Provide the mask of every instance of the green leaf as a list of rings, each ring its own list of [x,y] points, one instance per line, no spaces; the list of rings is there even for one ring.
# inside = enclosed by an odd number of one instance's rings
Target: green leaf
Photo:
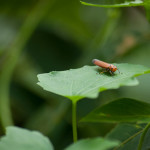
[[[119,124],[110,132],[106,135],[106,138],[111,139],[119,140],[119,141],[123,142],[125,141],[134,135],[138,133],[140,134],[141,132],[139,131],[143,131],[143,126],[135,124],[132,124],[122,123],[120,124]]]
[[[113,101],[98,108],[90,113],[81,120],[81,121],[86,122],[108,122],[112,123],[121,122],[130,122],[145,123],[150,122],[150,104],[148,103],[127,98],[122,98],[124,99],[118,99],[120,100]]]
[[[145,5],[144,5],[146,12],[147,19],[148,19],[150,23],[150,0],[144,0]]]
[[[116,147],[116,150],[137,150],[138,148],[138,146],[141,134],[143,132],[145,125],[146,124],[135,125],[137,124],[122,124],[118,125],[109,133],[108,134],[106,137],[106,138],[110,138],[114,140],[118,140],[121,141],[120,145]],[[149,150],[150,146],[150,141],[149,143],[150,135],[150,130],[148,130],[142,145],[142,150]]]
[[[67,148],[64,150],[107,150],[116,146],[120,144],[119,143],[118,141],[113,141],[106,139],[98,137],[99,138],[87,139],[81,140],[71,145]]]
[[[25,129],[23,129],[16,127],[7,127],[6,130],[6,136],[2,137],[0,141],[0,150],[53,150],[53,147],[49,140],[44,136],[40,133],[35,131],[29,131]]]
[[[39,74],[38,77],[39,82],[37,83],[45,90],[60,95],[67,97],[72,100],[75,101],[85,97],[91,98],[95,98],[97,97],[99,92],[102,91],[110,89],[116,89],[120,87],[121,86],[131,86],[136,85],[138,84],[137,80],[133,77],[141,75],[150,72],[150,69],[146,67],[140,65],[124,64],[115,64],[119,69],[121,73],[120,74],[116,71],[115,75],[113,76],[112,76],[108,73],[106,73],[100,74],[101,70],[100,67],[94,66],[85,66],[81,68],[77,69],[72,69],[65,71],[53,71],[49,73]]]
[[[138,145],[139,143],[140,137],[144,127],[146,126],[142,124],[142,125],[125,124],[121,124],[117,126],[106,136],[106,138],[110,138],[114,140],[118,140],[122,142],[119,144],[121,145],[117,146],[116,150],[137,150]],[[150,141],[149,143],[150,135],[150,130],[148,130],[147,135],[146,133],[145,139],[142,145],[142,150],[149,150],[150,146]]]
[[[145,125],[128,124],[120,124],[116,126],[111,132],[106,135],[106,138],[113,139],[113,140],[117,140],[121,141],[120,145],[115,149],[120,150],[136,150],[139,142],[140,136],[142,132]],[[145,144],[145,150],[147,145],[147,147],[148,147],[149,142]]]
[[[145,3],[141,0],[110,0],[112,1],[108,0],[84,0],[79,2],[83,3],[82,4],[90,6],[101,7],[107,7],[105,8],[114,7],[124,7],[139,6],[143,6],[144,4]]]

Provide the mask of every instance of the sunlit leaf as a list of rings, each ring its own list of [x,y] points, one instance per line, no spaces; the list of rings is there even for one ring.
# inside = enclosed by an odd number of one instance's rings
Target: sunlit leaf
[[[2,137],[0,141],[0,150],[53,150],[53,147],[49,140],[41,134],[39,132],[31,131],[28,130],[15,127],[7,127],[7,129],[6,136]]]
[[[144,102],[131,99],[125,98],[121,99],[118,100],[114,101],[113,101],[98,108],[90,113],[81,120],[84,122],[108,122],[112,123],[121,122],[130,122],[145,123],[150,122],[150,104]]]
[[[145,3],[141,0],[127,0],[129,1],[125,0],[110,0],[112,1],[108,0],[81,0],[80,2],[85,5],[99,7],[124,7],[139,6],[143,6],[144,4]]]
[[[106,139],[102,138],[98,137],[100,138],[87,139],[81,140],[71,145],[67,148],[64,150],[107,150],[116,146],[120,144],[119,143],[118,141],[113,141]]]
[[[39,74],[38,77],[39,82],[37,83],[45,90],[60,95],[67,97],[72,100],[78,100],[85,97],[93,98],[97,97],[99,92],[102,91],[110,89],[116,89],[120,87],[121,86],[131,86],[136,85],[138,84],[137,80],[133,77],[141,75],[150,72],[150,69],[146,67],[140,65],[124,64],[115,64],[119,69],[121,73],[116,72],[114,76],[110,75],[109,73],[105,73],[101,74],[100,71],[101,71],[99,67],[95,66],[85,66],[81,68],[77,69],[72,69],[65,71],[53,71],[49,73]]]

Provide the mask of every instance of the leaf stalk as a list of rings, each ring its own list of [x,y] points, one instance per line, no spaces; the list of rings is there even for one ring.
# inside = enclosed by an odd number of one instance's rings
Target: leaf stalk
[[[73,135],[73,142],[76,142],[77,140],[77,123],[76,110],[77,101],[72,101],[72,121]]]

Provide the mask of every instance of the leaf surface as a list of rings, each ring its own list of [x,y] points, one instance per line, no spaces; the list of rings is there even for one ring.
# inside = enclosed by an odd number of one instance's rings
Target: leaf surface
[[[120,144],[119,143],[118,141],[113,141],[106,139],[98,137],[99,138],[87,139],[81,140],[71,145],[67,148],[64,150],[107,150],[116,146]]]
[[[111,132],[107,134],[106,138],[113,139],[113,140],[117,140],[121,141],[120,145],[118,146],[117,146],[116,150],[137,150],[137,149],[139,142],[141,134],[142,133],[145,126],[145,124],[139,124],[141,125],[133,124],[120,124],[116,126]],[[142,149],[142,150],[146,150],[150,145],[149,141],[150,135],[148,131],[146,139],[143,144]]]
[[[53,71],[49,73],[39,74],[38,77],[39,82],[38,83],[44,90],[55,93],[56,94],[67,97],[72,100],[76,101],[85,97],[91,98],[95,98],[98,96],[99,92],[110,89],[116,89],[120,87],[121,86],[129,86],[138,85],[138,81],[133,77],[138,76],[150,72],[150,69],[146,67],[140,65],[122,64],[115,64],[119,69],[121,73],[120,74],[116,71],[114,76],[112,76],[108,73],[106,73],[100,74],[101,70],[101,68],[96,66],[85,66],[81,68],[77,69],[72,69],[64,71]]]
[[[130,122],[145,123],[150,122],[150,104],[144,102],[131,99],[125,98],[121,99],[118,100],[114,101],[113,101],[98,108],[91,112],[80,121],[87,122],[107,122],[111,123],[122,122]]]
[[[108,0],[84,0],[80,1],[82,4],[90,6],[101,7],[107,7],[105,8],[114,7],[124,7],[139,6],[143,6],[144,4],[145,3],[141,0],[127,0],[129,1],[123,0],[110,0],[112,1]]]
[[[24,129],[23,129],[16,127],[7,127],[6,136],[2,137],[0,141],[0,150],[53,150],[53,146],[52,145],[48,139],[40,133],[35,131],[31,131]]]

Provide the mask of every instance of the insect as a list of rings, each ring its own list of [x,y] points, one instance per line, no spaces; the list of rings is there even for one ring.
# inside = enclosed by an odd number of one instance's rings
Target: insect
[[[107,63],[97,59],[94,59],[92,60],[93,64],[94,64],[104,69],[106,69],[101,73],[106,72],[108,72],[112,75],[114,75],[114,73],[117,69],[119,73],[120,73],[120,72],[117,67],[112,64]]]

